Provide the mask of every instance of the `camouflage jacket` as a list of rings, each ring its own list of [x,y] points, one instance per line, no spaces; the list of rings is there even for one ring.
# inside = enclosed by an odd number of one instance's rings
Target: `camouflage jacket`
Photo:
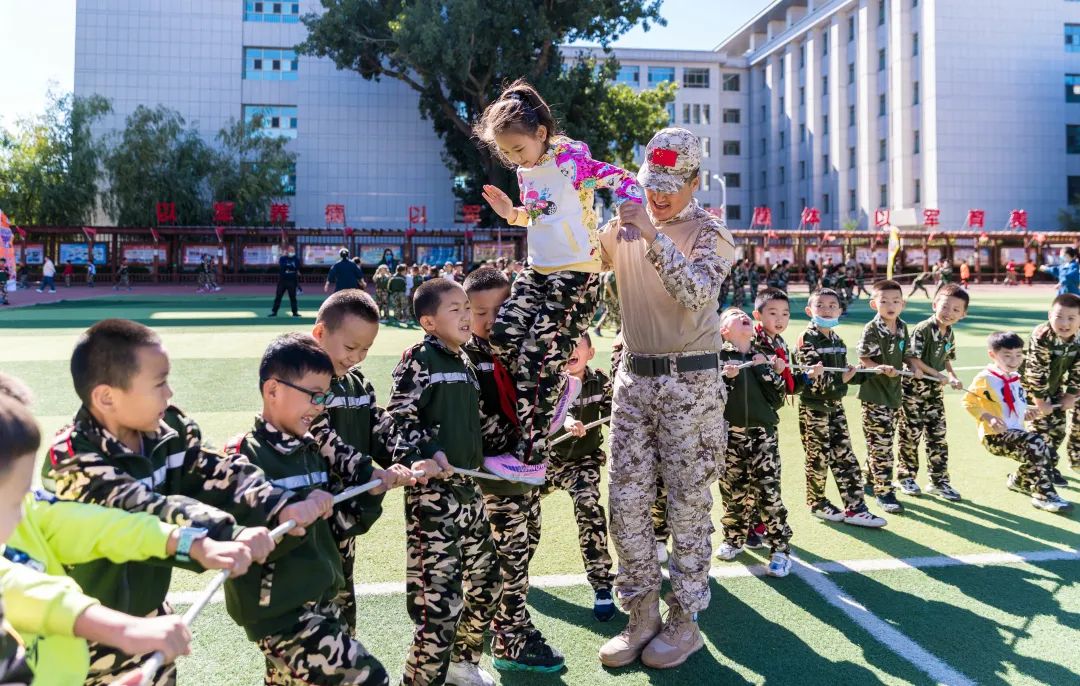
[[[79,409],[73,423],[59,433],[43,466],[43,484],[60,498],[152,514],[168,524],[206,528],[214,539],[227,540],[239,533],[239,524],[251,526],[274,525],[277,514],[295,494],[268,482],[261,470],[245,458],[227,455],[202,447],[199,426],[174,407],[168,407],[156,433],[143,435],[144,454],[135,454],[97,422],[86,408]],[[171,567],[160,562],[131,562],[120,564],[102,560],[74,566],[71,575],[83,589],[109,607],[138,616],[146,615],[164,602],[171,578]]]
[[[782,335],[770,336],[759,322],[755,327],[755,334],[752,345],[754,352],[762,354],[770,358],[781,354],[789,365],[795,364],[792,353]],[[807,382],[806,371],[789,371],[791,378],[791,387],[789,391],[786,380],[781,389],[785,397],[789,396],[793,399],[795,394],[799,393]],[[786,375],[782,374],[780,378],[784,379]]]
[[[784,402],[784,378],[774,371],[771,365],[756,365],[739,371],[739,375],[733,378],[723,378],[728,390],[725,408],[725,418],[730,426],[739,427],[761,427],[775,429],[779,422],[779,417],[776,411]],[[757,352],[752,346],[746,353],[742,352],[729,342],[725,342],[720,357],[722,364],[740,364],[751,361]]]
[[[580,395],[575,401],[570,412],[573,418],[587,424],[611,415],[613,386],[611,378],[602,369],[586,367]],[[603,425],[588,430],[584,437],[568,439],[553,448],[554,452],[566,462],[603,450]],[[553,439],[563,436],[566,432],[560,429]]]
[[[323,413],[312,424],[310,432],[322,446],[331,445],[340,440],[355,450],[368,456],[384,468],[392,463],[392,440],[383,427],[385,411],[378,406],[374,387],[356,366],[342,376],[332,378],[331,389],[334,396]]]
[[[1080,334],[1069,341],[1062,340],[1047,322],[1036,327],[1029,338],[1024,364],[1021,371],[1023,387],[1033,399],[1057,399],[1060,394],[1080,394]]]
[[[794,364],[811,366],[821,362],[826,367],[844,367],[848,366],[846,346],[834,330],[826,332],[820,330],[814,323],[810,323],[798,340],[794,357]],[[861,382],[861,374],[856,374],[848,384],[842,380],[842,372],[826,372],[817,379],[812,381],[807,380],[801,390],[801,403],[810,409],[825,410],[836,404],[846,395],[849,384],[857,384]]]

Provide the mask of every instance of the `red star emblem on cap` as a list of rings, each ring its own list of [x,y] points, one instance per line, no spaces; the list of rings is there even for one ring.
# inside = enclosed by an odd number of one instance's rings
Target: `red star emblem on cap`
[[[656,148],[650,153],[649,162],[651,165],[667,167],[674,167],[678,159],[678,154],[676,150],[665,148]]]

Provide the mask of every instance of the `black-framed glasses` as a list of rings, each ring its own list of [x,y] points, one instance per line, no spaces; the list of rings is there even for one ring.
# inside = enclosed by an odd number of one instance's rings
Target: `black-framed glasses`
[[[326,405],[335,397],[332,391],[323,392],[319,391],[313,391],[297,385],[277,377],[273,377],[274,380],[296,390],[306,394],[311,398],[311,404],[316,405]]]

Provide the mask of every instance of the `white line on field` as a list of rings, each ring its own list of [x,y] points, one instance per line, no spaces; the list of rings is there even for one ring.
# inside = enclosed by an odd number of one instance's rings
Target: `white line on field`
[[[829,574],[856,573],[972,565],[979,566],[997,566],[1037,562],[1080,560],[1080,551],[1072,549],[1048,549],[1037,551],[1010,553],[998,552],[943,556],[900,558],[862,559],[816,563],[813,568]],[[765,564],[752,565],[732,564],[712,568],[709,575],[715,579],[755,577],[765,576]],[[555,588],[581,586],[588,584],[585,574],[563,574],[532,577],[529,585],[539,588]],[[355,589],[358,596],[373,596],[405,593],[405,584],[401,582],[356,583]],[[201,595],[202,591],[181,591],[168,593],[168,601],[173,604],[190,604]],[[222,603],[225,596],[219,592],[213,596],[211,602]]]

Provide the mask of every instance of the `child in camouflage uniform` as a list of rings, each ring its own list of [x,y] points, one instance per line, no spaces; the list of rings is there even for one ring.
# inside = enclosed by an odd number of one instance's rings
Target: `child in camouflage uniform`
[[[601,471],[606,463],[602,425],[585,430],[585,425],[609,416],[611,412],[611,379],[603,370],[588,366],[596,352],[587,333],[582,335],[567,365],[567,373],[579,377],[583,389],[571,409],[573,416],[567,419],[566,428],[558,433],[557,438],[569,433],[575,436],[555,446],[548,472],[544,496],[558,489],[567,491],[572,498],[579,537],[579,546],[587,577],[594,592],[594,615],[598,621],[608,621],[615,615],[615,607],[611,592],[613,582],[612,561],[608,548],[608,532],[604,507],[601,503],[600,487]]]
[[[493,662],[496,668],[502,670],[549,672],[559,671],[565,662],[563,656],[549,645],[535,626],[526,605],[529,582],[528,568],[540,539],[541,513],[538,489],[527,484],[481,479],[478,484],[482,492],[501,573],[502,596],[491,625]],[[510,282],[502,272],[490,267],[483,267],[466,276],[464,287],[469,298],[472,316],[472,337],[464,346],[465,353],[476,367],[480,388],[480,405],[484,455],[496,455],[512,449],[518,438],[513,382],[487,341],[498,310],[510,295]],[[480,616],[473,614],[463,620],[462,633],[480,638],[488,627],[478,623],[468,624]]]
[[[963,399],[965,409],[978,420],[980,438],[987,451],[994,455],[1012,458],[1020,463],[1016,473],[1008,475],[1006,482],[1009,489],[1031,495],[1031,505],[1038,509],[1053,512],[1068,512],[1073,505],[1059,496],[1053,482],[1053,467],[1058,457],[1055,448],[1040,434],[1026,429],[1024,422],[1037,412],[1028,406],[1018,372],[1024,361],[1024,344],[1022,339],[1013,332],[997,332],[988,337],[988,353],[991,363],[975,377]]]
[[[7,285],[11,276],[7,264],[6,258],[0,258],[0,305],[9,305],[7,290]]]
[[[797,365],[847,368],[845,372],[826,372],[802,385],[799,424],[806,458],[807,501],[813,516],[826,521],[876,528],[886,525],[886,520],[869,512],[860,489],[862,477],[857,459],[852,448],[843,402],[849,383],[862,383],[855,368],[847,363],[847,348],[833,329],[838,325],[841,312],[841,298],[835,290],[822,289],[811,295],[806,312],[812,321],[798,341],[794,358]],[[844,506],[843,511],[830,503],[824,494],[828,470],[833,472]]]
[[[920,290],[925,294],[927,298],[930,298],[931,296],[925,285],[926,282],[932,279],[932,272],[922,271],[914,278],[911,290],[908,296],[909,298],[914,296],[916,292]]]
[[[392,317],[399,322],[408,322],[410,318],[407,303],[407,294],[406,265],[399,264],[394,275],[388,280],[387,287],[389,301],[388,310],[392,311]]]
[[[940,289],[933,303],[934,315],[915,326],[911,333],[911,362],[924,373],[924,379],[902,378],[902,403],[897,432],[900,438],[897,460],[897,477],[899,490],[906,495],[919,495],[922,491],[916,482],[919,442],[926,436],[926,463],[930,478],[925,491],[955,502],[962,498],[951,485],[948,473],[948,450],[942,384],[947,383],[955,389],[962,389],[963,385],[953,372],[952,363],[957,354],[953,326],[966,315],[969,299],[968,293],[954,283]]]
[[[502,577],[481,492],[472,478],[454,473],[453,467],[476,469],[484,463],[479,387],[475,368],[461,348],[471,339],[470,303],[462,286],[447,278],[425,282],[413,295],[414,312],[426,334],[422,342],[406,350],[393,373],[393,392],[384,418],[400,443],[398,460],[436,478],[406,490],[405,500],[408,610],[415,627],[402,678],[408,686],[425,686],[445,683],[491,683],[492,677],[479,667],[484,637],[468,629],[489,625],[500,602]]]
[[[878,504],[888,513],[899,513],[904,509],[896,498],[893,481],[894,443],[897,416],[901,405],[902,391],[899,373],[905,364],[910,366],[912,358],[910,340],[906,323],[899,318],[905,304],[901,286],[891,279],[875,282],[870,305],[878,314],[865,326],[857,347],[857,352],[862,367],[877,370],[864,380],[859,390],[862,422],[867,448],[866,484],[876,496]],[[921,369],[915,367],[915,379],[922,379]]]
[[[384,264],[380,264],[376,270],[373,279],[375,290],[375,299],[379,309],[381,320],[388,320],[390,316],[389,311],[389,284],[391,276],[388,267]]]
[[[1023,385],[1029,396],[1034,400],[1038,413],[1032,424],[1032,429],[1043,437],[1050,446],[1057,450],[1066,436],[1067,413],[1071,412],[1072,423],[1068,438],[1067,451],[1073,471],[1080,471],[1080,415],[1076,408],[1077,398],[1080,394],[1080,322],[1080,297],[1070,294],[1061,294],[1054,299],[1049,314],[1049,320],[1035,328],[1029,339],[1027,353],[1022,372]],[[1052,481],[1059,486],[1068,485],[1056,463],[1052,467]]]

